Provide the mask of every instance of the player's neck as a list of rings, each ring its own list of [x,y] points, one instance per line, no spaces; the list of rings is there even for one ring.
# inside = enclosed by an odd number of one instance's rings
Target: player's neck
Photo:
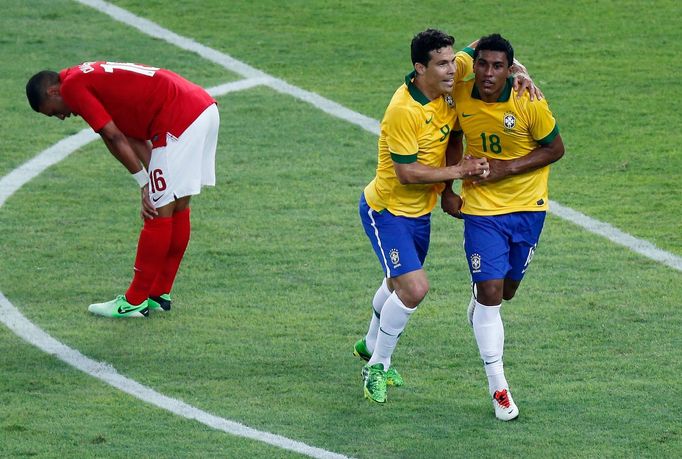
[[[443,94],[441,88],[435,88],[428,86],[425,82],[423,78],[421,78],[417,75],[413,80],[414,85],[420,90],[425,97],[431,101],[438,98]]]
[[[482,88],[479,87],[479,95],[481,100],[486,103],[492,103],[497,102],[501,95],[504,89],[504,87],[502,87],[497,91],[493,93],[487,93],[481,90]]]

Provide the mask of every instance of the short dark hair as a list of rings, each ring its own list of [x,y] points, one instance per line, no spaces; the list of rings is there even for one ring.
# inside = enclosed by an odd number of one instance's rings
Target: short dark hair
[[[411,57],[413,65],[416,63],[420,63],[426,66],[430,59],[430,52],[448,46],[454,46],[455,41],[454,37],[436,29],[428,29],[415,35],[412,40],[411,45]]]
[[[502,37],[498,32],[481,38],[478,43],[474,51],[473,59],[476,60],[480,51],[484,50],[491,51],[499,51],[505,53],[508,61],[508,67],[514,64],[514,51],[512,46],[509,41]]]
[[[39,112],[40,107],[47,97],[47,88],[52,85],[59,83],[59,73],[49,70],[44,70],[32,76],[28,81],[26,87],[26,94],[30,105],[34,111]]]

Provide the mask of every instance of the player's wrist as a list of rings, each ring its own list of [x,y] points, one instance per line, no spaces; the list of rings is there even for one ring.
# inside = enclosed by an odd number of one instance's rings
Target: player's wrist
[[[141,170],[133,174],[131,174],[138,184],[140,188],[144,187],[148,184],[149,180],[149,177],[147,172],[144,166]]]

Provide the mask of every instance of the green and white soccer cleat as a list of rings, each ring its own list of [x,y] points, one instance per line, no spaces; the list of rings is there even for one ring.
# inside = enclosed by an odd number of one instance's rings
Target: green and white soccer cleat
[[[171,307],[171,299],[170,294],[161,294],[163,295],[149,297],[147,302],[150,311],[170,311]]]
[[[366,339],[362,338],[356,342],[354,346],[353,355],[361,358],[366,361],[369,361],[371,357],[371,353],[367,349],[366,343]]]
[[[364,390],[364,395],[368,400],[379,403],[385,403],[387,396],[387,389],[386,374],[382,363],[377,363],[370,366],[369,364],[365,365],[362,371]]]
[[[366,343],[366,339],[362,338],[356,342],[354,346],[353,355],[361,358],[366,361],[369,361],[371,357],[371,353],[367,349]],[[404,381],[402,377],[392,365],[386,372],[387,385],[399,387],[404,385]]]
[[[146,299],[139,305],[131,305],[126,299],[124,295],[118,295],[115,299],[108,302],[91,304],[88,308],[88,311],[96,315],[113,318],[123,318],[144,317],[148,316],[148,307]]]
[[[393,386],[395,387],[399,387],[404,385],[404,381],[402,377],[392,365],[386,372],[387,385]]]

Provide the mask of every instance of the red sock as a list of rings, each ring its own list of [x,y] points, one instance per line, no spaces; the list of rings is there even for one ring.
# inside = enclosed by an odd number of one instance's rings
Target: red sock
[[[130,304],[137,305],[148,298],[153,283],[163,266],[163,261],[166,257],[170,247],[172,232],[172,217],[157,217],[150,220],[145,220],[144,225],[140,234],[134,268],[134,276],[129,288],[125,294],[126,299]]]
[[[161,271],[158,275],[150,291],[150,296],[157,296],[170,293],[178,270],[189,242],[191,230],[190,215],[190,207],[174,214],[172,218],[172,225],[173,231],[169,249]]]

